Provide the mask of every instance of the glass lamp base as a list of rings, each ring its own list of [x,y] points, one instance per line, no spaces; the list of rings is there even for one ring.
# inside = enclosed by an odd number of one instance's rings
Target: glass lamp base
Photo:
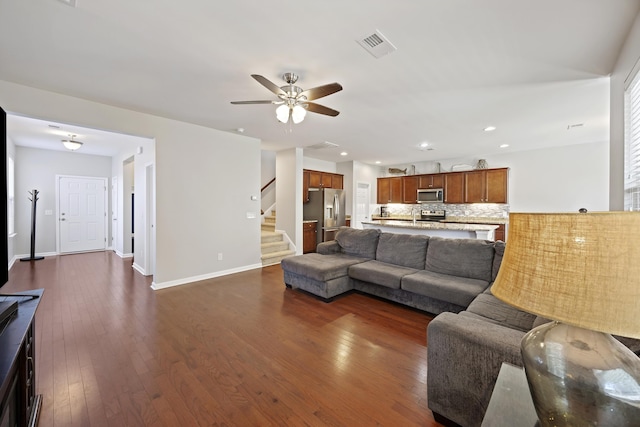
[[[640,359],[626,347],[610,335],[556,322],[552,322],[533,329],[522,340],[522,356],[526,374],[535,407],[541,426],[640,426]]]

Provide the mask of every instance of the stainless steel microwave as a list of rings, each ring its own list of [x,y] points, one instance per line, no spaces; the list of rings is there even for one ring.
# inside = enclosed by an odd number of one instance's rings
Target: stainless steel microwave
[[[443,189],[417,189],[417,203],[423,203],[444,202],[444,193]]]

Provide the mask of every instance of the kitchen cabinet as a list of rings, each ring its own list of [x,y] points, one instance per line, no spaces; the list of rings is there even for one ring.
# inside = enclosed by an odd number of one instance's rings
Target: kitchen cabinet
[[[402,178],[403,180],[403,203],[412,204],[417,204],[417,192],[419,179],[418,176],[406,176]]]
[[[459,204],[464,203],[465,187],[464,185],[465,181],[465,176],[464,172],[453,172],[444,174],[444,203],[454,203]]]
[[[377,178],[377,200],[378,204],[397,203],[403,203],[403,177],[389,177],[387,178]]]
[[[308,173],[309,178],[308,183],[309,188],[324,188],[343,189],[343,175],[339,174],[330,173],[311,170],[303,170],[303,174]]]
[[[498,230],[497,228],[494,232],[494,240],[496,241],[500,240],[501,241],[505,241],[506,235],[506,228],[505,224],[495,224],[493,225],[498,225]]]
[[[425,175],[418,175],[419,179],[418,186],[419,189],[431,189],[444,188],[444,174],[427,174]]]
[[[303,222],[303,253],[316,252],[317,234],[317,226],[319,224],[315,221],[308,222]]]
[[[322,188],[343,189],[343,185],[344,179],[343,175],[339,174],[303,169],[303,203],[309,202],[309,188]]]
[[[464,173],[465,179],[464,203],[507,203],[508,187],[508,167],[501,169],[489,169],[469,171]]]
[[[304,169],[303,174],[303,203],[305,203],[309,202],[309,186],[310,172]]]
[[[339,174],[331,174],[332,181],[331,188],[336,189],[343,189],[343,175]]]

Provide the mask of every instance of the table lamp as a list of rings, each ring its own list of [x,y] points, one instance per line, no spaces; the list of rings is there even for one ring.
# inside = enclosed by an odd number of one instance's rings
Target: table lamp
[[[587,213],[584,209],[579,213],[542,214],[538,213],[510,213],[509,232],[505,251],[499,273],[492,287],[492,293],[501,300],[522,310],[547,318],[552,321],[529,331],[521,342],[522,359],[537,415],[542,426],[640,426],[640,359],[610,334],[640,339],[640,212],[609,212]]]

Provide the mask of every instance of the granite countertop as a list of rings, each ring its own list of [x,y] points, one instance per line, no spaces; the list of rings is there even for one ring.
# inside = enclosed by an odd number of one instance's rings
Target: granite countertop
[[[303,223],[311,223],[316,222],[317,224],[318,220],[303,220]]]
[[[497,225],[463,223],[452,223],[425,221],[416,221],[415,225],[412,221],[392,219],[386,219],[382,220],[363,221],[363,224],[368,224],[388,227],[405,228],[422,229],[445,230],[476,231],[488,231],[498,229]]]
[[[508,218],[490,217],[459,217],[451,216],[439,222],[444,223],[453,223],[476,224],[508,224]],[[371,220],[374,221],[412,221],[412,216],[408,215],[395,215],[387,217],[381,217],[378,215],[372,215]],[[415,219],[421,223],[426,221],[418,218]]]
[[[508,218],[492,217],[494,218],[484,217],[457,217],[451,216],[453,217],[448,217],[441,222],[459,223],[478,224],[508,224]]]

